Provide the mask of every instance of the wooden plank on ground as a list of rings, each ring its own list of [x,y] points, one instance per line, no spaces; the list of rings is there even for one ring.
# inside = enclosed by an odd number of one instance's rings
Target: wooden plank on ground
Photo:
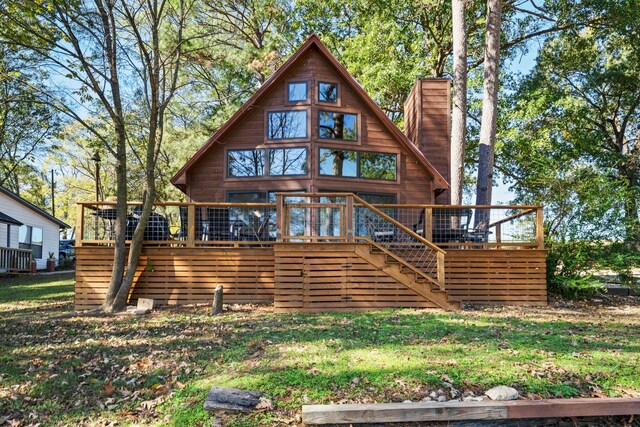
[[[640,398],[580,398],[578,399],[562,399],[466,402],[453,401],[447,402],[435,402],[368,404],[318,405],[303,405],[302,410],[302,421],[309,425],[361,423],[412,422],[476,420],[501,420],[508,419],[577,417],[640,415]]]

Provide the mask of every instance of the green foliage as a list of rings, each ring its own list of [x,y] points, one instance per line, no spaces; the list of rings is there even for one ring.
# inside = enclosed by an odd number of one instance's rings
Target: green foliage
[[[638,287],[638,279],[633,274],[633,268],[640,268],[640,253],[623,243],[614,242],[574,240],[565,242],[555,241],[547,242],[548,255],[547,260],[547,279],[550,291],[572,298],[582,298],[591,296],[595,293],[604,291],[603,280],[595,274],[615,275],[623,286]]]

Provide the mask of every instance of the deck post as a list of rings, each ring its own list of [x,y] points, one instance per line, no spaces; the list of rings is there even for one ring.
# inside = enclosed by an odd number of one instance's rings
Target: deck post
[[[496,248],[499,249],[501,248],[501,225],[499,222],[495,227],[496,233]]]
[[[189,204],[187,208],[187,221],[188,225],[187,238],[187,247],[195,247],[195,236],[196,222],[195,207],[193,204]]]
[[[440,252],[437,252],[437,280],[440,286],[440,289],[443,290],[445,289],[445,257],[444,253]]]
[[[84,206],[80,201],[77,205],[76,219],[75,240],[75,246],[78,247],[82,246],[83,235],[84,227]]]
[[[284,197],[280,194],[276,194],[276,242],[282,242],[282,238],[284,233],[285,213]]]
[[[536,207],[536,241],[539,249],[544,249],[544,236],[543,213],[543,207]]]
[[[429,241],[431,242],[433,238],[432,229],[433,231],[433,212],[432,208],[429,207],[424,209],[424,238]]]
[[[353,195],[347,195],[346,200],[346,209],[345,216],[344,220],[346,224],[346,237],[348,242],[352,242],[354,238],[353,219]]]

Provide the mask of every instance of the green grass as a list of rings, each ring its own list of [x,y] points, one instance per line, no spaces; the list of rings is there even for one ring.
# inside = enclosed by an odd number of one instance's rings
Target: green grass
[[[498,384],[511,385],[530,398],[585,396],[640,396],[640,307],[605,307],[585,303],[557,308],[493,308],[455,313],[424,310],[394,310],[352,314],[274,315],[269,307],[235,307],[218,317],[207,316],[208,308],[163,309],[144,317],[72,314],[72,280],[52,277],[35,281],[31,279],[0,285],[0,412],[0,418],[13,412],[25,421],[30,415],[43,425],[85,425],[118,421],[121,425],[211,425],[211,417],[201,409],[208,389],[214,385],[255,389],[265,392],[276,406],[259,414],[229,417],[230,426],[287,425],[295,423],[302,404],[338,402],[391,402],[419,400],[438,388],[450,394],[479,393]]]

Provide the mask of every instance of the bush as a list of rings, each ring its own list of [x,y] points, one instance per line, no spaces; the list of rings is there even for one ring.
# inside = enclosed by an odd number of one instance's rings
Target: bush
[[[639,280],[632,275],[632,268],[640,266],[640,253],[622,243],[616,242],[575,241],[567,242],[562,242],[550,240],[547,246],[549,250],[547,261],[547,280],[550,291],[571,298],[586,298],[603,289],[603,285],[599,279],[593,275],[594,271],[603,269],[612,270],[624,286],[637,287]]]

